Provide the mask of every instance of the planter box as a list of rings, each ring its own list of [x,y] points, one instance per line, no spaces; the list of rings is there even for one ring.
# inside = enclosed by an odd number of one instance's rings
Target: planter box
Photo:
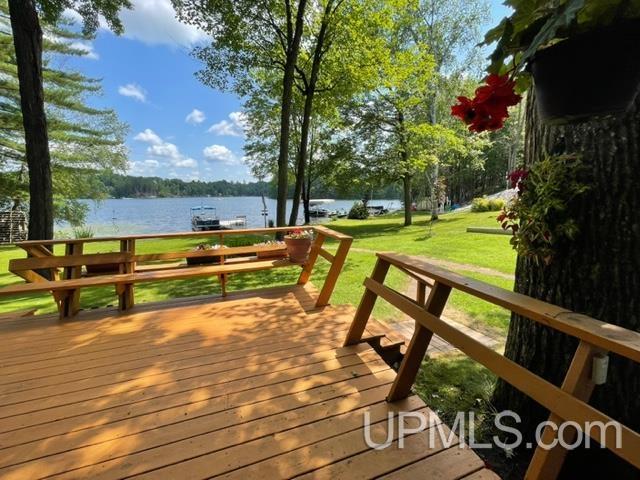
[[[199,256],[197,257],[187,257],[186,260],[188,265],[195,265],[212,264],[216,264],[220,262],[220,256]]]
[[[119,263],[106,263],[104,264],[86,265],[86,270],[88,275],[109,274],[119,273]]]

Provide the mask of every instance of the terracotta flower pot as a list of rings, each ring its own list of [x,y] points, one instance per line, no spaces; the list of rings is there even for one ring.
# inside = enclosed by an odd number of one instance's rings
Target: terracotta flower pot
[[[311,244],[311,238],[294,238],[284,237],[285,242],[290,261],[294,263],[304,264],[307,260]]]
[[[586,121],[592,118],[623,113],[629,109],[638,93],[640,85],[640,63],[638,59],[640,51],[640,21],[630,21],[579,35],[537,52],[529,64],[528,68],[533,76],[538,110],[542,120],[549,124],[565,124]]]

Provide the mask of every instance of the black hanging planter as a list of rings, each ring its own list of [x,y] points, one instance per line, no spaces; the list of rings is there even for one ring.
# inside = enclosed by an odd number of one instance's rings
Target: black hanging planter
[[[598,117],[618,114],[626,112],[633,102],[640,88],[640,21],[634,20],[579,35],[537,52],[529,64],[528,68],[533,77],[538,110],[542,120],[549,124],[560,124],[575,123]]]

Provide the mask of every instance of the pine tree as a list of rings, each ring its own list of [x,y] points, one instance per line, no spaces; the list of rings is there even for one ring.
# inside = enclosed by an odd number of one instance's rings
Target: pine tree
[[[61,19],[54,25],[44,24],[43,57],[43,73],[45,106],[48,123],[49,146],[51,151],[54,204],[54,215],[57,220],[65,220],[75,224],[81,223],[86,212],[86,205],[76,199],[98,199],[105,196],[106,190],[96,173],[103,171],[123,170],[126,164],[127,153],[123,143],[127,127],[119,121],[114,111],[94,108],[89,105],[89,98],[101,93],[100,81],[60,66],[63,58],[87,56],[88,52],[82,43],[91,39],[78,31],[70,19]],[[14,207],[26,205],[29,194],[29,180],[25,152],[24,133],[15,53],[9,20],[7,1],[3,0],[0,4],[0,203]]]

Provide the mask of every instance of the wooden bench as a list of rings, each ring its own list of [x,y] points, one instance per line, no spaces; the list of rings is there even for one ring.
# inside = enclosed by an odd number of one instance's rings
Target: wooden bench
[[[113,285],[119,298],[119,308],[124,311],[134,305],[134,285],[138,283],[167,281],[210,276],[218,276],[225,297],[227,276],[231,274],[257,271],[297,265],[282,257],[286,255],[286,247],[276,244],[218,248],[205,250],[135,254],[135,240],[192,237],[219,237],[221,241],[225,235],[252,233],[266,233],[271,234],[291,230],[291,228],[279,228],[214,232],[189,232],[170,234],[65,240],[52,240],[23,242],[18,245],[32,257],[10,260],[9,270],[29,283],[12,285],[0,289],[0,296],[20,295],[51,291],[62,318],[72,317],[80,310],[79,294],[83,288]],[[350,237],[323,227],[303,227],[316,232],[307,264],[298,266],[303,268],[297,284],[307,283],[319,255],[332,264],[317,302],[318,306],[326,305],[332,292],[352,241]],[[120,252],[108,253],[83,254],[84,243],[111,242],[120,241]],[[117,265],[117,272],[96,274],[88,277],[82,267],[93,266]],[[200,257],[217,257],[217,264],[186,265],[183,260]],[[322,248],[325,238],[331,238],[340,241],[335,255]],[[65,255],[53,256],[53,247],[58,244],[65,244]],[[167,263],[172,260],[180,263]]]

